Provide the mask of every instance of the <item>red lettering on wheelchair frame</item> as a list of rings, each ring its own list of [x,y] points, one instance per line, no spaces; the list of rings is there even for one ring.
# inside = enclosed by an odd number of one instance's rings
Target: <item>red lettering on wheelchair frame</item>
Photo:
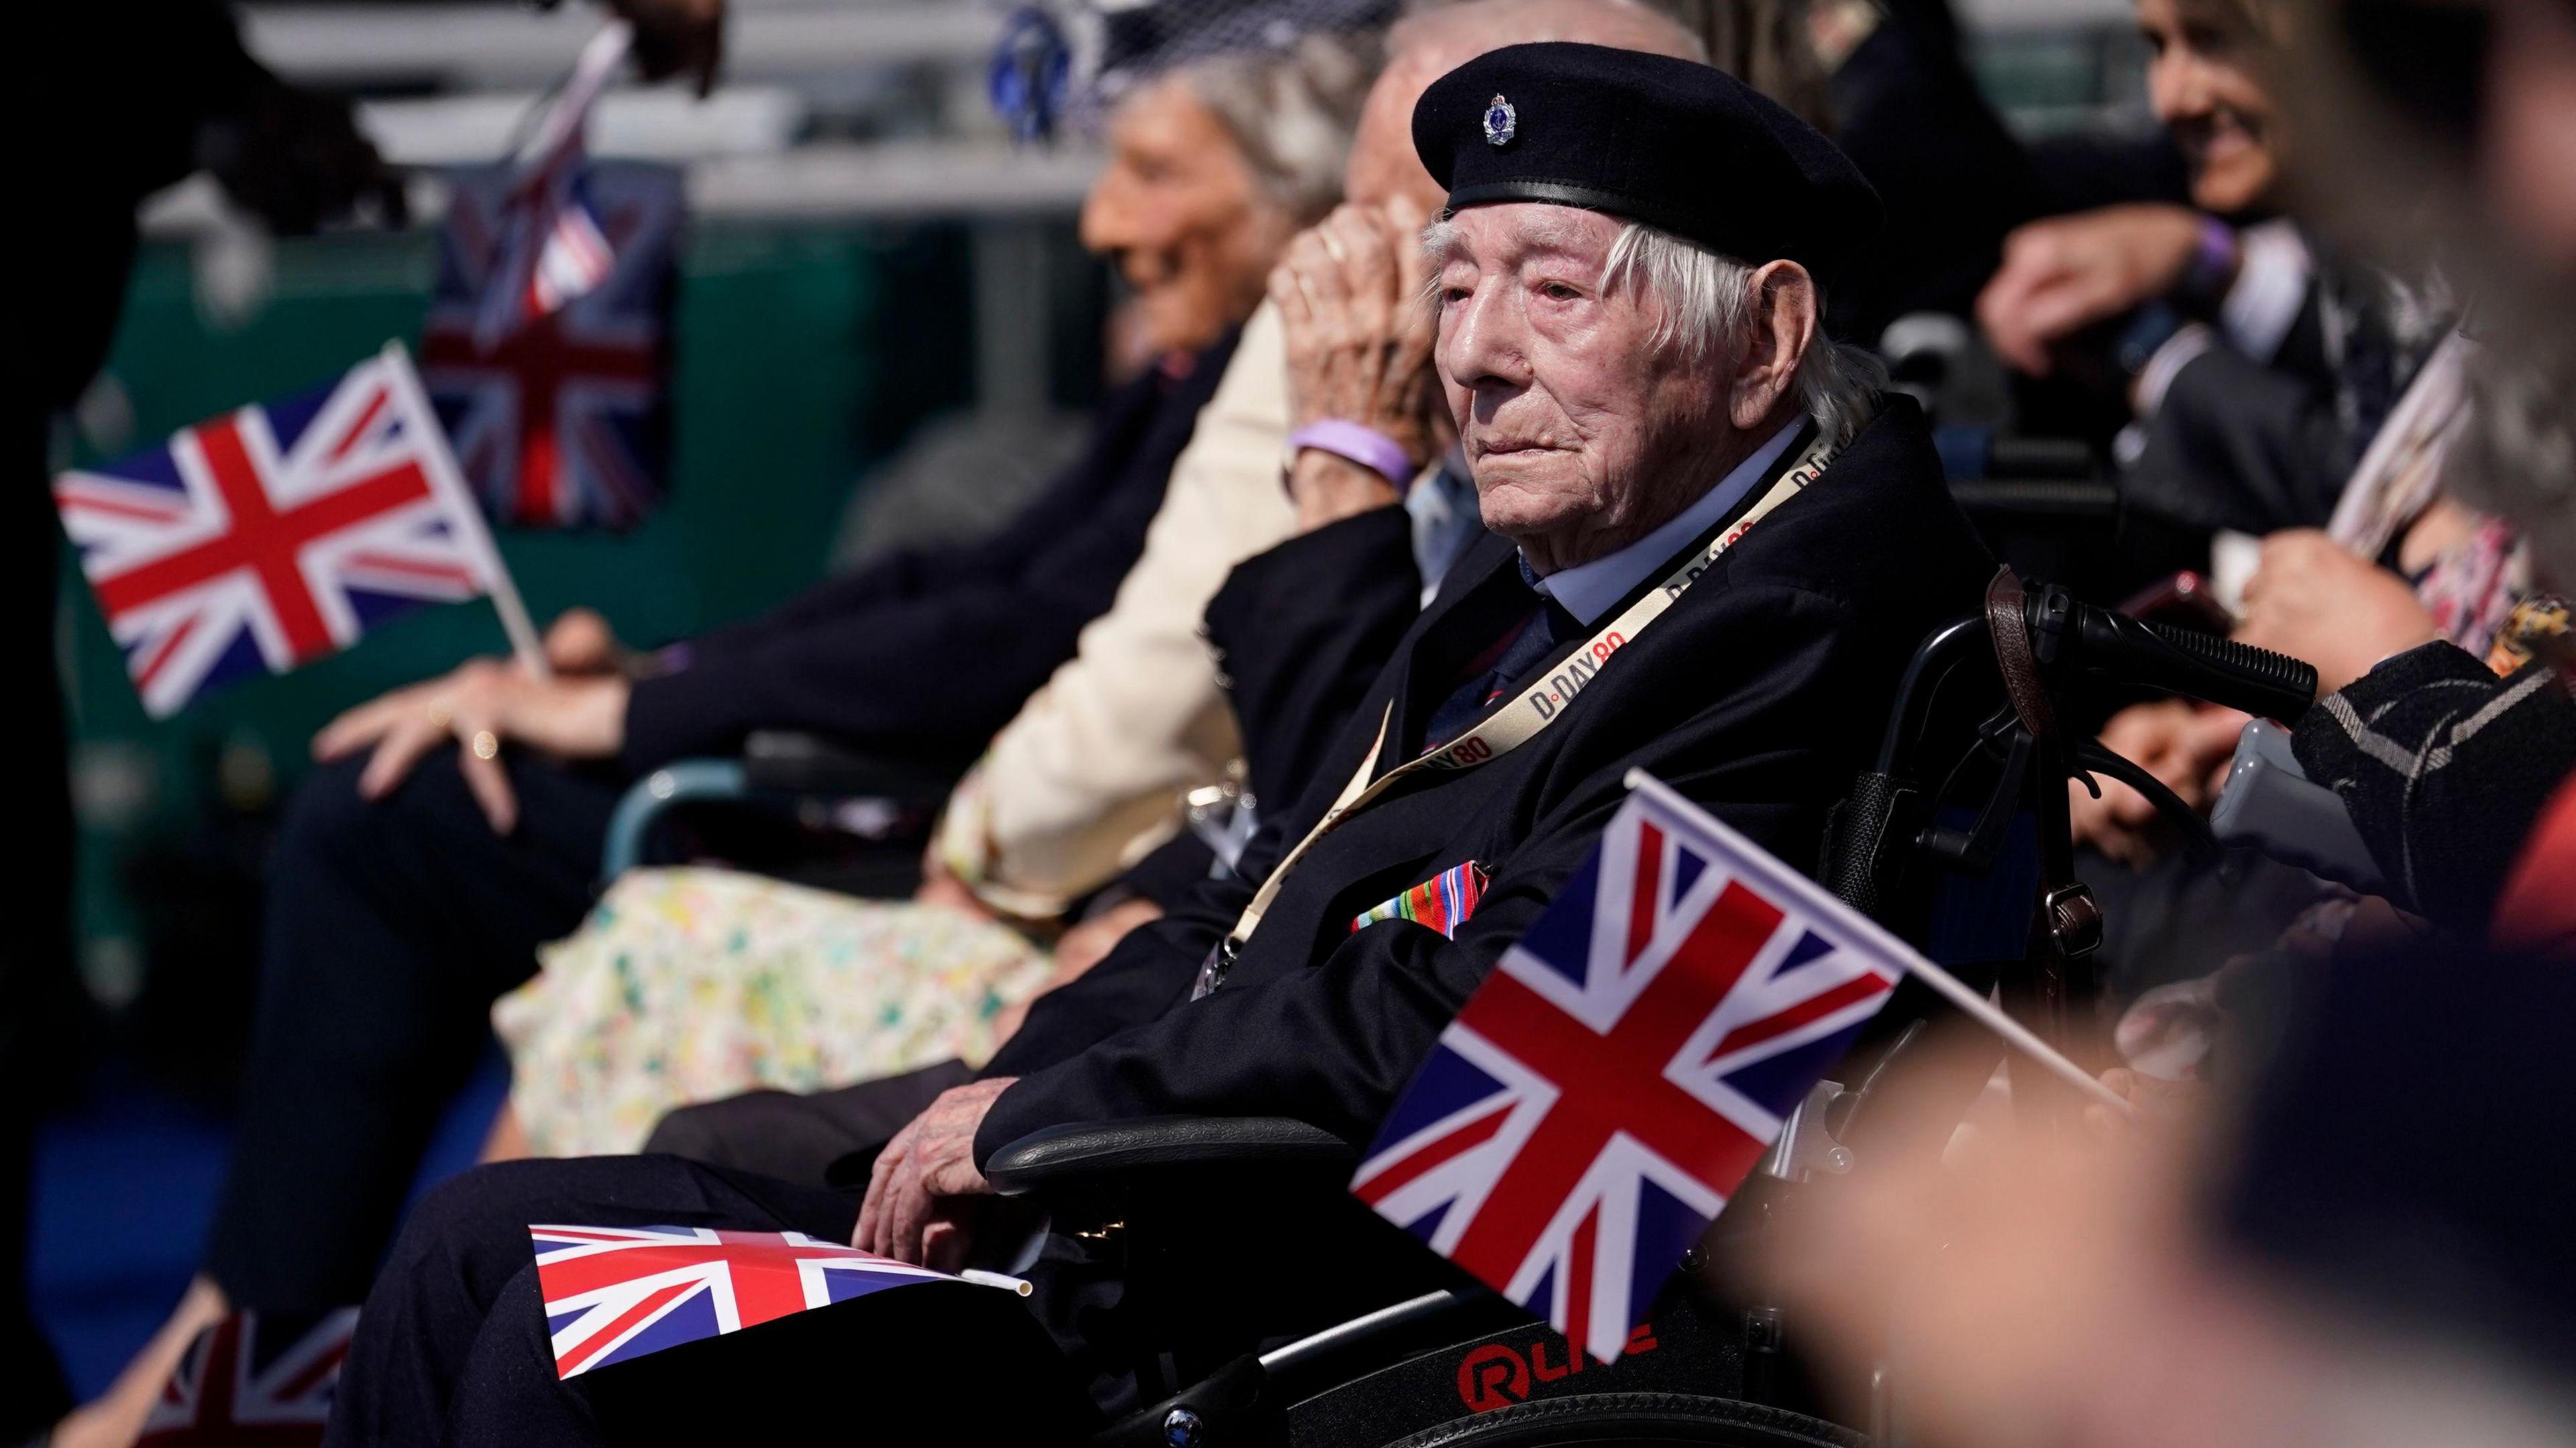
[[[1487,1344],[1468,1353],[1458,1368],[1457,1389],[1463,1404],[1474,1412],[1486,1412],[1528,1398],[1530,1388],[1529,1367],[1518,1351],[1505,1344]]]

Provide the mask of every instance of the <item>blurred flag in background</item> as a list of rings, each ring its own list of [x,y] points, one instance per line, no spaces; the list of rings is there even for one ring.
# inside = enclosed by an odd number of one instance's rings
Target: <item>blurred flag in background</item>
[[[648,515],[663,494],[667,466],[669,326],[683,198],[680,170],[645,162],[594,162],[584,140],[590,106],[626,51],[628,30],[621,23],[604,29],[543,116],[532,144],[500,166],[458,174],[440,243],[438,280],[422,339],[425,379],[472,487],[496,521],[533,528],[631,527]]]

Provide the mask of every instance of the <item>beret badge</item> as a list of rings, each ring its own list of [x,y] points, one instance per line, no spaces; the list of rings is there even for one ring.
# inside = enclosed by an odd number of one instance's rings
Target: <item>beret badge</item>
[[[1509,143],[1517,133],[1517,113],[1511,102],[1498,92],[1489,101],[1482,115],[1483,134],[1488,144],[1499,148]]]

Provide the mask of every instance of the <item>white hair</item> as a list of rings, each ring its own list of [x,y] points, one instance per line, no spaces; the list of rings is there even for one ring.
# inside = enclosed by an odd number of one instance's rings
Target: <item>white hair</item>
[[[1345,34],[1316,31],[1303,34],[1285,49],[1231,52],[1186,63],[1174,73],[1218,119],[1241,149],[1261,188],[1302,227],[1321,221],[1342,198],[1343,172],[1363,101],[1376,74],[1380,56],[1380,38],[1367,32]]]
[[[1613,241],[1602,273],[1603,290],[1624,289],[1659,312],[1652,343],[1696,366],[1737,356],[1747,341],[1760,304],[1755,281],[1756,268],[1644,223],[1630,222]],[[1797,402],[1829,446],[1845,446],[1870,417],[1876,395],[1887,383],[1883,366],[1867,352],[1831,342],[1819,329],[1803,354],[1794,383]],[[1819,285],[1816,304],[1821,317],[1823,294]]]
[[[1609,248],[1600,283],[1605,292],[1621,290],[1658,313],[1649,344],[1693,367],[1726,364],[1745,348],[1758,310],[1756,268],[1649,225],[1632,222],[1625,225]],[[1876,394],[1887,385],[1883,366],[1868,352],[1833,343],[1818,332],[1805,351],[1793,384],[1799,407],[1831,447],[1845,446],[1872,414]],[[1424,230],[1423,245],[1435,268],[1459,243],[1454,223],[1443,219]],[[1823,299],[1820,286],[1816,300],[1821,314]],[[1436,271],[1430,295],[1437,296]]]

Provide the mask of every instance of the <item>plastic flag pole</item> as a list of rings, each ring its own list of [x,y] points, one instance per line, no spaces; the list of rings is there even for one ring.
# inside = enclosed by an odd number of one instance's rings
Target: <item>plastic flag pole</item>
[[[1973,1019],[1994,1032],[2089,1099],[2113,1109],[2123,1120],[2138,1121],[2137,1109],[1992,1002],[1852,907],[1799,877],[1812,887],[1800,894],[1800,906],[1830,916],[1839,927],[1863,936]],[[1630,769],[1624,777],[1625,786],[1722,837],[1741,838],[1738,833],[1709,815],[1706,811],[1642,769]]]

